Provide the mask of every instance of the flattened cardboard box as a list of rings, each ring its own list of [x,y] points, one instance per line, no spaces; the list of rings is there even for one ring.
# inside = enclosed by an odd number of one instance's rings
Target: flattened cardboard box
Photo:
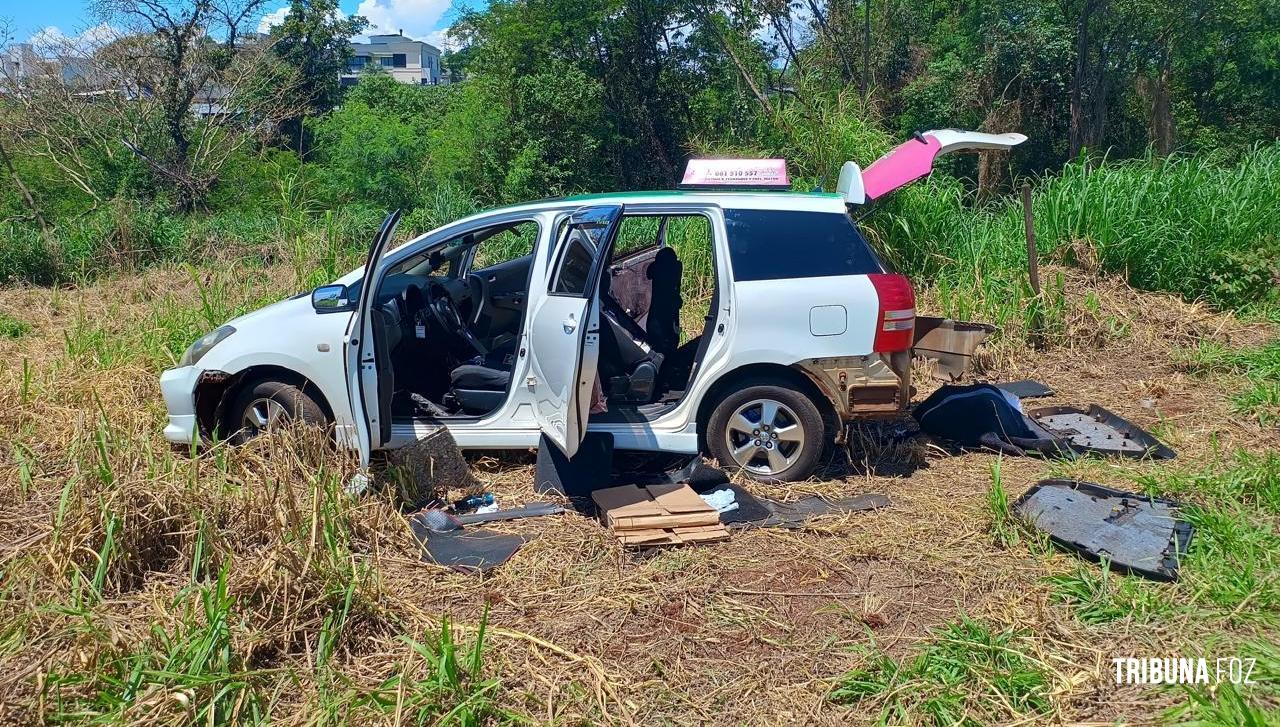
[[[687,529],[681,528],[662,530],[624,531],[614,531],[621,543],[627,547],[643,548],[664,545],[676,545],[690,543],[714,542],[728,539],[729,531],[723,526],[717,526],[695,529]]]
[[[593,498],[600,510],[600,518],[626,546],[639,547],[713,541],[726,539],[730,533],[720,523],[718,513],[686,485],[655,485],[644,488],[630,485],[595,491]]]

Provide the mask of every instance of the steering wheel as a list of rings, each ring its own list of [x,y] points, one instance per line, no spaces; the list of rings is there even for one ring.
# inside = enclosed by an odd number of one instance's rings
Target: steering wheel
[[[477,353],[483,356],[489,351],[474,335],[466,324],[447,290],[442,286],[436,284],[431,286],[430,300],[427,307],[440,327],[461,339]]]

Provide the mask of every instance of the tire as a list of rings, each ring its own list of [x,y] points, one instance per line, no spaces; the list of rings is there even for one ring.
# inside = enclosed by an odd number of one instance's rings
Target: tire
[[[233,433],[230,439],[233,444],[241,444],[278,425],[301,420],[307,425],[325,427],[328,423],[328,419],[318,401],[305,389],[292,384],[271,380],[265,380],[252,383],[242,388],[227,411],[226,422],[227,430]]]
[[[711,411],[705,430],[705,440],[708,451],[722,466],[741,470],[754,479],[766,482],[788,482],[807,479],[815,469],[826,446],[827,434],[823,417],[817,405],[807,394],[783,382],[757,381],[749,382],[724,396]],[[774,420],[770,423],[765,418],[771,415]]]

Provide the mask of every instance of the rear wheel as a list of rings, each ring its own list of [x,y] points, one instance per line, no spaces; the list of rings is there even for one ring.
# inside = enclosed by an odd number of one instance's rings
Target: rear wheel
[[[827,436],[822,416],[816,404],[803,392],[779,383],[755,383],[726,395],[713,409],[708,419],[705,437],[708,450],[722,465],[739,468],[755,479],[766,481],[795,481],[807,478],[814,470],[824,449]]]
[[[315,426],[325,426],[328,422],[323,409],[315,398],[304,389],[292,384],[268,380],[257,382],[243,388],[238,394],[228,411],[227,420],[228,429],[234,433],[231,438],[233,443],[240,444],[254,437],[298,421]]]

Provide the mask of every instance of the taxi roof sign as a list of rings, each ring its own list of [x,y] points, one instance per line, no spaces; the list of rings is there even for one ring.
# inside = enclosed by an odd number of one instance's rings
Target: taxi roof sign
[[[682,180],[677,188],[694,190],[729,188],[763,190],[785,190],[791,187],[785,159],[691,159],[688,163]]]

